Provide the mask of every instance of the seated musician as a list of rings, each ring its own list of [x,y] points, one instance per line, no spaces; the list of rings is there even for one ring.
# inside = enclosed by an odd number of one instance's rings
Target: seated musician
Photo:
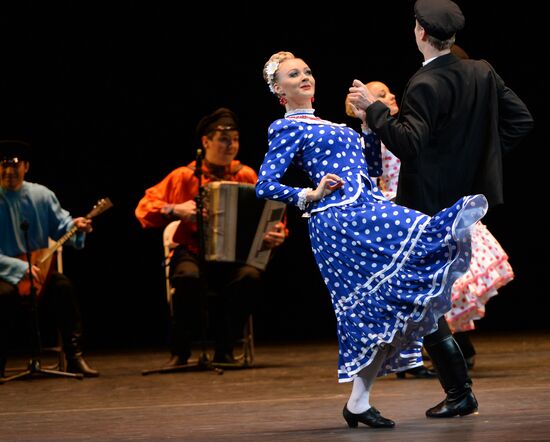
[[[194,337],[200,337],[201,323],[201,285],[199,279],[198,242],[195,198],[198,193],[198,179],[195,175],[195,160],[188,165],[177,168],[167,175],[161,182],[146,190],[135,211],[136,217],[144,228],[164,227],[173,220],[182,220],[174,236],[174,242],[180,245],[175,250],[170,263],[171,284],[175,291],[172,298],[171,345],[171,357],[164,367],[185,365],[191,354],[191,342]],[[235,263],[208,261],[206,265],[205,272],[209,291],[214,292],[216,297],[209,297],[208,308],[209,323],[214,327],[215,348],[213,362],[220,363],[234,363],[233,346],[237,339],[242,336],[244,326],[262,292],[261,271],[251,266]],[[239,131],[235,114],[229,109],[221,108],[200,119],[197,128],[197,137],[204,154],[202,169],[202,183],[204,187],[211,181],[229,181],[256,184],[257,174],[253,169],[235,160],[239,147]],[[273,248],[282,244],[286,235],[284,223],[279,223],[264,238],[265,247]]]
[[[53,309],[52,315],[55,319],[63,341],[63,347],[67,360],[66,371],[74,373],[81,373],[85,376],[99,376],[98,372],[90,367],[83,357],[81,345],[82,331],[81,319],[77,300],[70,280],[64,275],[53,270],[53,260],[51,265],[39,266],[33,265],[31,269],[26,259],[26,235],[33,255],[48,247],[48,237],[56,241],[75,226],[79,230],[65,244],[81,249],[84,245],[85,233],[92,231],[91,221],[85,217],[72,218],[68,212],[62,208],[55,194],[43,185],[25,181],[25,176],[29,169],[30,161],[30,146],[26,142],[18,140],[0,140],[0,340],[0,376],[4,378],[4,373],[9,346],[9,334],[13,329],[16,310],[29,300],[29,269],[31,270],[40,313]]]

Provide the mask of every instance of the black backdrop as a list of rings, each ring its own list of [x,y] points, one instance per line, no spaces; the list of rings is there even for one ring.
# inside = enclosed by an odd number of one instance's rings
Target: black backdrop
[[[100,197],[109,196],[116,206],[94,220],[95,229],[82,252],[65,248],[65,268],[79,289],[89,345],[108,346],[160,345],[165,342],[167,315],[163,281],[161,231],[141,229],[132,212],[146,188],[161,180],[169,171],[193,159],[195,126],[200,117],[223,105],[231,108],[239,115],[241,126],[241,160],[258,170],[266,148],[266,129],[283,111],[262,80],[261,69],[270,54],[287,49],[304,59],[313,70],[318,85],[315,104],[318,114],[333,121],[345,121],[343,99],[353,78],[385,81],[400,98],[407,80],[423,61],[414,43],[412,1],[365,2],[360,6],[343,4],[321,10],[312,3],[266,3],[256,7],[197,5],[193,14],[175,2],[74,2],[21,2],[0,12],[2,67],[0,74],[0,112],[2,137],[23,134],[31,138],[35,149],[28,180],[45,184],[56,192],[63,206],[75,216],[87,213]],[[548,49],[542,40],[542,11],[528,1],[509,10],[500,3],[460,1],[467,23],[456,41],[474,58],[486,58],[529,107],[536,119],[536,130],[505,160],[506,204],[493,212],[485,221],[508,252],[517,277],[488,306],[486,318],[477,323],[480,330],[498,330],[547,328],[548,290],[544,284],[542,265],[548,248],[547,223],[542,213],[546,199],[542,155],[546,134],[548,74],[541,66]],[[293,208],[289,213],[290,239],[276,254],[267,275],[268,288],[255,321],[258,339],[319,338],[334,336],[334,319],[330,301],[311,255],[305,222]]]

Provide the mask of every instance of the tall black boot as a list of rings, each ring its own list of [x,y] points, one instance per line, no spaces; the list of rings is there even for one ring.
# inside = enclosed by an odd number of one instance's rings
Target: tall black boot
[[[458,345],[455,341],[451,334],[439,341],[425,346],[426,350],[430,356],[433,364],[437,371],[440,382],[446,393],[446,397],[442,402],[426,411],[426,417],[439,417],[441,418],[467,415],[476,412],[478,408],[478,403],[471,389],[472,382],[469,376],[465,361]]]
[[[171,358],[162,366],[166,368],[176,367],[186,365],[191,354],[191,330],[188,322],[185,317],[189,309],[185,304],[183,298],[183,292],[176,290],[172,297],[172,310],[170,320],[170,334],[169,339]]]
[[[87,377],[95,377],[99,376],[99,372],[91,368],[83,357],[80,344],[81,338],[81,334],[80,329],[76,329],[67,334],[62,332],[63,338],[63,347],[65,352],[67,364],[66,365],[66,371],[72,373],[80,373]]]
[[[185,365],[190,357],[192,352],[192,339],[200,325],[202,319],[200,309],[200,281],[196,278],[178,278],[173,280],[173,284],[175,291],[172,296],[171,314],[170,321],[170,349],[172,357],[166,366]]]
[[[216,349],[214,357],[214,362],[237,363],[234,357],[233,352],[235,345],[243,336],[245,325],[248,321],[250,316],[254,311],[259,298],[264,290],[261,274],[259,270],[250,266],[237,266],[233,271],[231,279],[226,288],[220,293],[215,311],[216,317]]]
[[[95,377],[99,376],[99,372],[91,368],[87,363],[83,356],[81,347],[82,333],[82,328],[80,312],[71,283],[66,276],[58,273],[51,274],[51,286],[54,291],[55,301],[54,305],[55,309],[56,321],[61,333],[66,360],[66,371],[73,373],[81,373],[87,377]]]
[[[1,280],[0,281],[0,377],[5,377],[5,369],[10,348],[9,341],[9,336],[14,324],[15,313],[20,297],[15,287]]]
[[[212,321],[214,330],[215,348],[213,359],[213,363],[232,364],[237,362],[234,357],[233,349],[237,339],[233,327],[232,321],[231,308],[225,294],[221,293],[211,299],[209,310],[212,316]]]
[[[5,375],[5,368],[7,361],[8,347],[8,343],[6,325],[6,318],[2,317],[5,316],[0,313],[0,378],[3,378]],[[2,308],[2,304],[0,302],[0,309]]]

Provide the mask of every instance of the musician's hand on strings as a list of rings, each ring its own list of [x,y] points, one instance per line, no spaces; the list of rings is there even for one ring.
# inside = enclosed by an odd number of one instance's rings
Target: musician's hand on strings
[[[42,274],[41,270],[38,266],[34,265],[31,266],[33,280],[38,283],[43,284],[44,275]],[[29,269],[27,269],[23,278],[28,280],[29,279]]]
[[[269,249],[274,248],[280,246],[284,241],[286,237],[286,231],[285,226],[281,221],[275,225],[273,229],[267,232],[264,236],[264,243]]]
[[[334,191],[340,188],[344,185],[344,180],[337,175],[332,173],[327,173],[321,180],[319,184],[315,190],[310,190],[306,197],[308,201],[317,201],[330,194]]]
[[[77,217],[79,218],[74,218],[73,221],[78,230],[88,233],[92,232],[93,228],[92,227],[92,220],[84,217]]]

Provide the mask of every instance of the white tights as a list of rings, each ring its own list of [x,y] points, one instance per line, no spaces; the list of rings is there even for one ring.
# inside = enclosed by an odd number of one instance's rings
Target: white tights
[[[371,407],[369,400],[370,392],[382,364],[387,355],[388,349],[379,349],[370,365],[361,370],[354,379],[351,394],[347,403],[347,408],[351,413],[358,414],[365,412]]]

